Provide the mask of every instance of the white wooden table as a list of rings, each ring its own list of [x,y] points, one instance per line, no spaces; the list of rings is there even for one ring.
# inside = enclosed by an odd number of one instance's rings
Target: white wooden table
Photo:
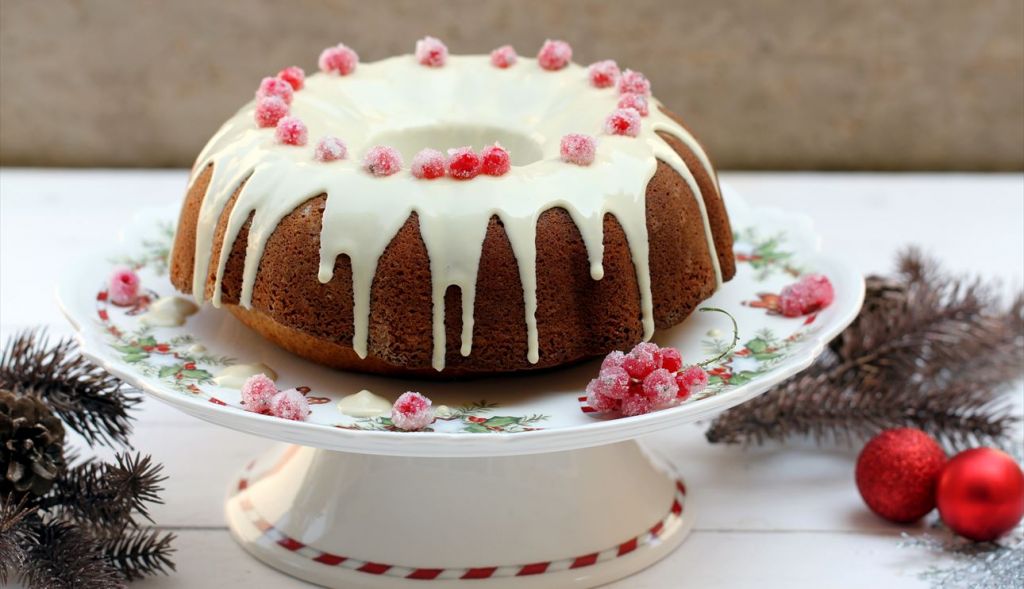
[[[611,585],[616,588],[725,587],[926,587],[917,574],[943,559],[916,548],[898,548],[900,531],[921,531],[925,526],[906,528],[890,525],[872,516],[863,505],[853,482],[854,449],[815,448],[810,442],[751,449],[710,445],[703,439],[703,425],[694,425],[650,439],[682,466],[699,509],[695,533],[668,558],[638,575]],[[753,201],[805,212],[816,220],[828,251],[867,273],[890,270],[895,253],[903,244],[919,243],[954,269],[1002,278],[1008,291],[1021,286],[1024,269],[1024,175],[723,173],[723,178]],[[0,171],[0,331],[5,338],[19,328],[44,325],[56,336],[71,333],[54,303],[53,288],[64,261],[114,240],[117,229],[137,208],[181,200],[186,176],[185,171],[38,170],[4,169]],[[193,419],[148,399],[138,412],[134,446],[166,465],[166,503],[153,511],[157,524],[176,533],[178,574],[138,583],[138,587],[210,587],[285,588],[306,586],[251,559],[230,539],[221,514],[224,491],[237,468],[272,443]],[[1021,387],[1010,393],[1021,399]]]

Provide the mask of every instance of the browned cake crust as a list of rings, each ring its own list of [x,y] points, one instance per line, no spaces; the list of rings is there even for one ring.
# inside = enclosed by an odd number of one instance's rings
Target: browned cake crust
[[[326,195],[310,198],[285,217],[268,240],[256,275],[251,310],[238,306],[250,216],[231,247],[222,282],[222,302],[239,320],[283,348],[322,364],[339,368],[395,375],[457,377],[548,368],[630,347],[642,339],[640,300],[635,271],[624,232],[610,213],[604,219],[604,279],[592,280],[586,250],[578,229],[565,209],[550,209],[540,216],[537,228],[537,323],[540,359],[535,365],[527,361],[527,333],[523,293],[516,260],[501,221],[492,217],[484,241],[477,282],[472,350],[468,357],[461,356],[461,295],[458,287],[450,287],[445,295],[447,351],[443,372],[432,369],[432,300],[428,253],[420,235],[417,216],[413,212],[381,256],[372,286],[367,359],[360,359],[351,347],[354,329],[352,276],[348,256],[336,259],[333,279],[324,285],[318,281],[319,237]],[[699,207],[685,181],[668,165],[660,161],[646,191],[646,216],[650,247],[649,262],[656,327],[665,329],[684,320],[716,287]],[[735,274],[730,223],[716,184],[690,150],[678,138],[659,132],[690,168],[703,195],[724,280]],[[200,174],[185,197],[171,259],[171,281],[180,292],[191,293],[197,220],[212,172],[209,167]],[[215,232],[206,295],[211,295],[228,217],[238,190],[225,207]]]

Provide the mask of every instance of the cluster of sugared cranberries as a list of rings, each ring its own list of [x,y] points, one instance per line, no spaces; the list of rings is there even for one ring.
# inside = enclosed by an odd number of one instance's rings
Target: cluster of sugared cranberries
[[[627,69],[619,75],[618,84],[618,89],[621,94],[632,93],[645,95],[650,95],[651,91],[651,86],[649,81],[642,73]]]
[[[464,147],[449,149],[446,164],[447,173],[450,177],[461,180],[471,179],[477,176],[481,170],[481,157],[469,146]]]
[[[341,139],[331,136],[324,136],[318,143],[315,149],[314,156],[317,161],[324,162],[331,162],[346,159],[348,150],[346,145]]]
[[[417,41],[415,47],[415,57],[418,63],[428,67],[441,67],[445,65],[448,57],[448,49],[444,43],[438,39],[430,36],[428,36]]]
[[[293,116],[285,116],[278,121],[275,131],[275,137],[278,142],[285,145],[298,146],[303,146],[307,143],[308,137],[308,131],[306,126],[300,118]]]
[[[444,176],[446,159],[443,153],[435,149],[425,148],[418,152],[413,158],[411,165],[411,171],[414,177],[421,179],[435,179]]]
[[[612,112],[605,120],[604,129],[607,134],[635,137],[639,134],[641,126],[641,115],[636,109],[628,107],[626,108],[620,108]]]
[[[296,66],[291,66],[283,70],[275,77],[267,77],[263,78],[256,92],[256,107],[254,113],[254,117],[258,125],[263,128],[275,127],[281,119],[287,116],[295,91],[301,89],[304,84],[304,71]]]
[[[261,373],[248,378],[241,388],[241,402],[245,410],[265,415],[270,415],[289,420],[302,421],[310,414],[309,402],[302,393],[295,388],[279,391],[272,379]]]
[[[570,62],[572,58],[572,48],[567,42],[559,40],[549,40],[545,41],[538,53],[537,57],[538,63],[543,69],[554,71],[565,68]]]
[[[504,45],[492,51],[490,55],[490,61],[492,65],[498,68],[503,69],[509,68],[517,62],[518,56],[514,48],[510,45]]]
[[[485,175],[494,176],[501,176],[507,173],[511,167],[510,156],[509,152],[496,142],[495,144],[485,147],[481,152],[481,173]]]
[[[604,60],[591,64],[588,68],[588,75],[591,85],[598,88],[606,88],[615,85],[620,72],[618,65],[614,60]]]
[[[630,93],[626,93],[621,96],[618,103],[618,108],[634,108],[643,118],[649,115],[649,104],[646,96],[642,94]]]
[[[819,274],[809,274],[801,277],[799,281],[784,288],[778,297],[778,309],[781,314],[787,317],[796,317],[816,312],[830,305],[834,299],[834,289],[828,278]]]
[[[303,69],[297,66],[289,66],[280,71],[277,75],[278,78],[286,82],[296,91],[303,89],[305,78],[305,73]]]
[[[108,298],[114,304],[120,306],[133,306],[137,301],[139,294],[141,281],[135,271],[127,267],[117,267],[111,274],[108,285]]]
[[[256,93],[257,100],[271,96],[276,96],[283,100],[286,104],[291,104],[293,99],[294,89],[290,83],[278,77],[263,77]]]
[[[581,134],[568,134],[562,137],[560,145],[560,156],[562,161],[581,166],[588,166],[594,161],[596,150],[596,143],[595,138],[589,135]]]
[[[598,377],[590,381],[587,387],[587,404],[600,413],[619,413],[625,416],[639,415],[678,403],[703,390],[708,381],[707,374],[699,365],[684,367],[681,355],[677,349],[668,347],[662,348],[650,342],[643,342],[634,347],[628,354],[616,351],[611,353],[604,359]]]
[[[403,163],[400,153],[395,149],[391,147],[378,145],[371,148],[364,157],[363,164],[365,169],[375,176],[389,176],[398,172],[402,169]]]
[[[326,73],[335,73],[344,76],[354,72],[359,62],[359,56],[355,51],[342,43],[340,43],[336,46],[327,48],[322,51],[319,57],[318,62],[319,68]]]
[[[410,391],[403,394],[394,403],[391,414],[391,420],[395,428],[406,431],[414,431],[424,429],[434,421],[434,413],[431,400],[419,393]]]

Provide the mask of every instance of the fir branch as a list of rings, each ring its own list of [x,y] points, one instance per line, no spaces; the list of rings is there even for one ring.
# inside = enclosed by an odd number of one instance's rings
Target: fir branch
[[[26,517],[34,510],[27,505],[28,495],[16,501],[13,494],[0,498],[0,583],[6,585],[12,572],[16,573],[24,568],[28,555],[26,548],[29,542],[28,533],[25,524]]]
[[[171,533],[149,528],[136,528],[122,534],[112,536],[102,542],[103,551],[108,562],[119,571],[129,582],[157,574],[168,574],[176,569],[170,557],[174,550],[170,544],[176,537]]]
[[[899,255],[896,279],[869,277],[864,308],[855,322],[836,339],[811,368],[764,395],[724,413],[715,420],[705,436],[713,443],[760,444],[767,440],[783,440],[791,436],[808,436],[816,440],[852,444],[889,427],[913,426],[930,433],[951,449],[980,444],[1005,444],[1016,421],[999,395],[1006,385],[1020,377],[1024,368],[1024,294],[1018,295],[1006,309],[1001,307],[995,284],[946,275],[936,262],[910,247]]]
[[[85,587],[100,589],[124,589],[127,585],[121,573],[108,562],[99,543],[84,530],[62,521],[41,522],[37,523],[29,554],[19,579],[31,589],[74,589]]]
[[[125,388],[119,380],[77,353],[77,346],[72,339],[63,339],[51,346],[45,330],[26,330],[8,339],[0,357],[0,387],[24,394],[34,394],[41,398],[66,425],[78,432],[91,444],[101,443],[127,445],[131,429],[131,417],[126,412],[142,400],[133,390]]]
[[[160,484],[167,478],[161,474],[163,466],[153,462],[150,456],[117,454],[115,464],[87,460],[70,465],[64,476],[57,480],[53,490],[40,501],[43,510],[53,510],[64,515],[71,520],[112,530],[120,530],[137,525],[136,514],[152,521],[148,510],[150,504],[162,503],[158,493],[163,490]]]

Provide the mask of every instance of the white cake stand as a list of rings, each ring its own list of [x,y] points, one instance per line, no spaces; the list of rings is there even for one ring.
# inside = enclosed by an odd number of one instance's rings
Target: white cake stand
[[[666,462],[637,443],[639,437],[713,415],[759,394],[809,365],[831,339],[855,318],[863,298],[863,279],[849,268],[818,253],[818,238],[806,217],[774,210],[752,208],[727,190],[728,205],[736,233],[739,273],[706,304],[729,310],[738,320],[741,343],[713,368],[709,391],[679,406],[638,417],[607,420],[585,412],[579,398],[586,381],[597,373],[597,362],[538,375],[451,383],[418,382],[331,371],[296,358],[264,341],[224,312],[205,308],[180,327],[149,327],[139,323],[137,311],[108,305],[102,288],[115,262],[136,265],[153,299],[174,296],[166,277],[166,252],[177,207],[145,212],[129,229],[117,250],[89,258],[67,271],[58,290],[62,307],[76,329],[84,353],[107,370],[161,400],[206,421],[288,443],[244,466],[227,493],[226,516],[234,537],[249,552],[274,568],[327,587],[591,587],[627,576],[659,560],[680,544],[694,523],[685,484]],[[264,363],[278,371],[280,387],[303,387],[314,406],[307,422],[292,422],[242,411],[238,391],[216,385],[212,377],[235,361]],[[447,408],[429,432],[397,432],[382,418],[352,419],[335,409],[339,398],[366,388],[392,399],[405,390],[419,390]],[[830,307],[810,318],[788,319],[769,313],[773,293],[805,271],[822,272],[832,280],[838,296]],[[658,335],[657,342],[679,347],[689,362],[711,357],[731,340],[731,323],[722,314],[696,313],[681,326]]]

